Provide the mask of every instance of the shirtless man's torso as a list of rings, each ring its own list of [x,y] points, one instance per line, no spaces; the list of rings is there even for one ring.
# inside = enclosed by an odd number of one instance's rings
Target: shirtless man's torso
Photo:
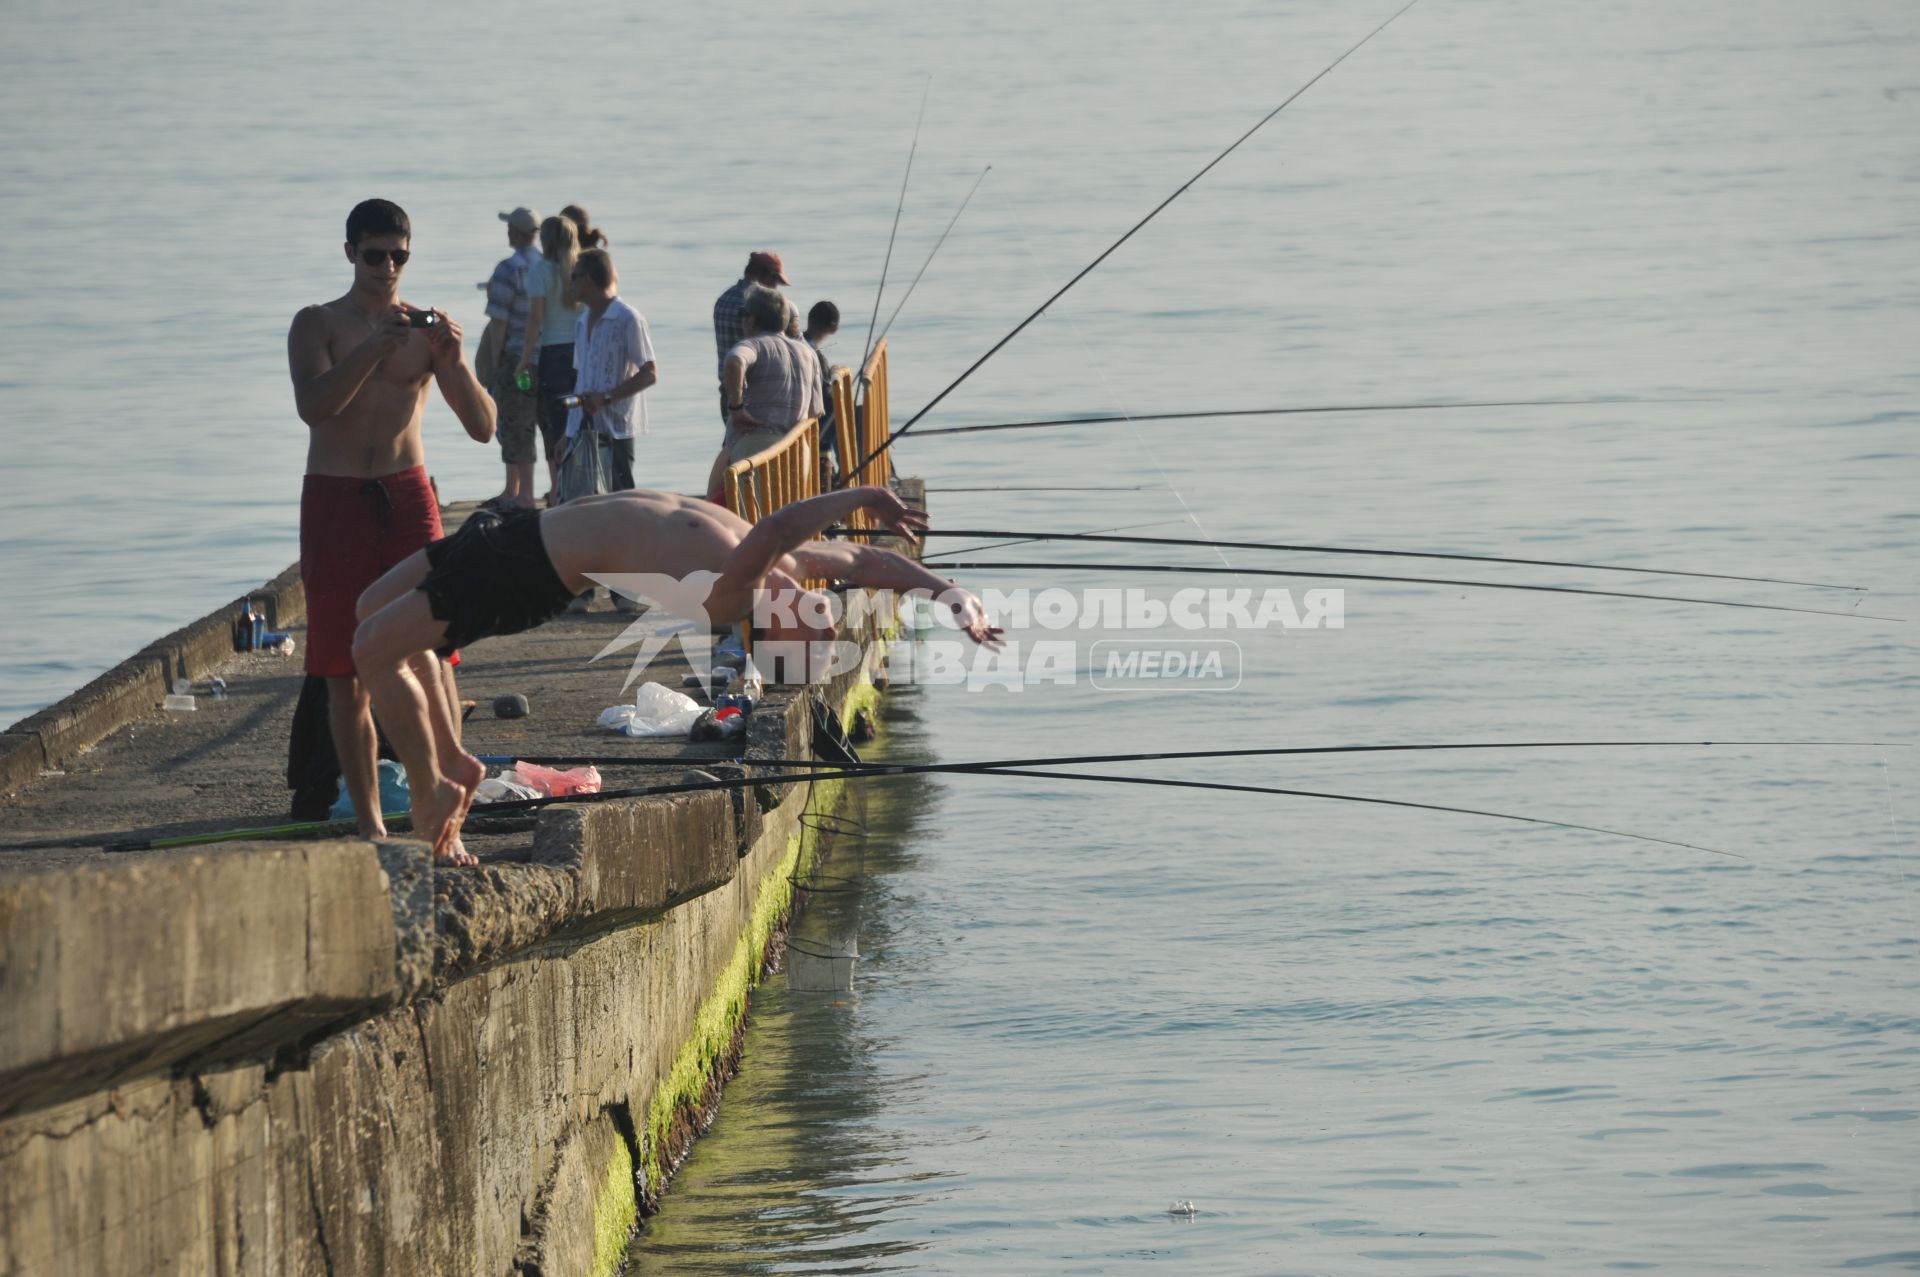
[[[355,276],[345,296],[300,310],[289,329],[288,354],[298,413],[311,430],[301,507],[301,567],[308,612],[306,671],[328,679],[330,729],[363,836],[384,836],[374,783],[376,738],[367,697],[356,676],[350,652],[359,596],[379,576],[441,534],[437,500],[425,471],[421,424],[429,379],[436,382],[470,438],[485,443],[494,435],[494,407],[464,358],[461,327],[442,312],[416,310],[398,301],[399,278],[410,254],[410,226],[402,209],[385,201],[369,200],[349,215],[346,252]],[[453,696],[451,672],[427,670],[421,676],[440,696]]]

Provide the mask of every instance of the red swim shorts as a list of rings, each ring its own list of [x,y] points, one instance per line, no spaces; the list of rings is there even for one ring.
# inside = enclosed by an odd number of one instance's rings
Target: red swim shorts
[[[443,534],[437,502],[423,466],[373,479],[307,474],[303,484],[300,521],[300,559],[308,616],[305,668],[310,675],[344,677],[355,674],[351,651],[359,596],[384,573]]]

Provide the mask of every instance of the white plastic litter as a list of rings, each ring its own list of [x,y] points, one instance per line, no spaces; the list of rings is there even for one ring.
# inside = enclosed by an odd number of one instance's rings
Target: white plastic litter
[[[509,770],[500,777],[490,777],[482,781],[475,792],[473,801],[477,806],[499,802],[539,798],[545,796],[537,788],[507,778],[517,777],[518,773]]]
[[[597,719],[598,724],[632,737],[683,736],[703,711],[693,699],[657,683],[647,682],[637,690],[633,704],[612,706],[602,712]]]

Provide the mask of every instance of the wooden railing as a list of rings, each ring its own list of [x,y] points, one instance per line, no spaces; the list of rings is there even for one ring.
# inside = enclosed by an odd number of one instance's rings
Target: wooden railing
[[[833,372],[828,385],[828,410],[833,420],[834,444],[833,472],[825,481],[835,487],[847,486],[842,481],[848,468],[859,459],[860,435],[853,374],[848,368],[839,368]]]
[[[752,524],[787,505],[821,494],[821,479],[818,420],[806,418],[770,447],[732,464],[724,473],[723,492],[726,506]]]
[[[842,426],[839,438],[842,486],[867,485],[887,486],[893,474],[891,451],[879,452],[890,434],[887,346],[884,336],[876,344],[863,371],[865,394],[856,412],[847,416],[854,428],[850,447],[846,428]],[[850,474],[849,467],[857,467]]]
[[[722,494],[726,507],[752,524],[788,505],[820,494],[825,487],[864,484],[888,485],[893,474],[890,452],[876,452],[889,436],[886,347],[884,337],[876,346],[864,370],[865,398],[856,405],[854,379],[849,369],[837,369],[828,384],[829,406],[833,416],[838,463],[830,470],[822,461],[818,420],[805,419],[769,447],[727,467],[723,475]],[[864,509],[848,519],[853,527],[864,529],[880,526]],[[742,642],[752,651],[750,627],[744,621],[739,625]],[[801,582],[808,589],[823,588],[828,582],[809,580]]]

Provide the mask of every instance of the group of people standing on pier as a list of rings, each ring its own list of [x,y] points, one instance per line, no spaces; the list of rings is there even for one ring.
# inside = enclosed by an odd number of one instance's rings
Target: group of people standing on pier
[[[398,204],[371,198],[348,214],[345,249],[354,282],[344,296],[300,310],[287,341],[297,410],[311,431],[300,513],[301,571],[308,609],[307,674],[326,681],[328,729],[362,836],[386,835],[376,789],[377,715],[409,775],[413,826],[444,864],[472,864],[458,830],[485,769],[460,744],[462,715],[452,672],[460,645],[541,625],[566,608],[604,572],[704,581],[687,606],[719,624],[746,618],[766,592],[801,593],[800,579],[831,579],[938,596],[976,642],[999,643],[979,601],[906,558],[881,549],[814,541],[822,530],[862,509],[909,537],[926,522],[883,488],[858,488],[797,503],[752,526],[713,500],[727,460],[751,454],[825,408],[826,367],[818,349],[839,325],[832,302],[816,304],[803,331],[778,285],[790,283],[778,254],[759,250],[714,307],[725,437],[702,500],[635,488],[632,439],[647,429],[643,394],[659,377],[646,319],[618,296],[619,277],[603,236],[576,205],[544,220],[527,207],[503,214],[512,250],[486,286],[488,323],[479,346],[484,378],[467,359],[462,326],[444,311],[411,307],[399,299],[400,276],[411,255],[411,222]],[[434,383],[469,437],[484,444],[498,435],[508,473],[503,491],[452,536],[443,536],[438,497],[425,469],[421,424],[428,383]],[[533,495],[536,435],[552,468],[586,431],[614,457],[608,491],[545,510]],[[833,628],[796,620],[791,598],[764,637],[798,642],[832,638]]]
[[[571,205],[545,220],[527,206],[502,213],[511,252],[497,264],[485,287],[487,321],[477,362],[480,378],[494,399],[506,479],[492,506],[531,509],[550,503],[558,484],[558,460],[582,429],[593,429],[610,460],[609,491],[634,488],[634,438],[647,434],[645,391],[659,380],[659,365],[645,318],[617,294],[619,278],[602,231],[593,227],[581,206]],[[827,416],[830,367],[823,346],[838,330],[839,310],[831,300],[814,304],[802,329],[797,309],[778,289],[791,283],[777,252],[753,251],[741,279],[719,296],[713,309],[724,433],[706,491],[716,496],[725,465],[768,447],[801,420]],[[546,494],[535,498],[536,435],[546,463]]]

